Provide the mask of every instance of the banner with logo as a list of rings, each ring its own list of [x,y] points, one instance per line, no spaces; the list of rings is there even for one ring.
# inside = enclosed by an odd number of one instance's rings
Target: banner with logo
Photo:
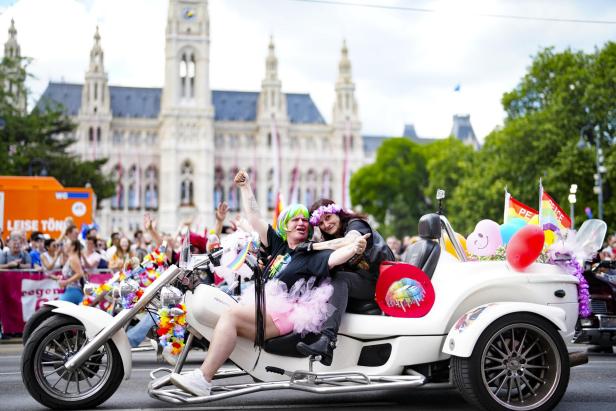
[[[3,333],[8,334],[22,333],[26,321],[46,302],[58,299],[64,291],[59,285],[57,281],[40,272],[26,271],[0,271],[0,321]],[[90,282],[101,283],[111,278],[111,274],[90,274],[88,278]]]

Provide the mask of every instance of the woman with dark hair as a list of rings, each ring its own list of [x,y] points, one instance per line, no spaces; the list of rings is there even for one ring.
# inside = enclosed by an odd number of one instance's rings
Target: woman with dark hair
[[[298,343],[297,349],[305,355],[321,355],[321,362],[325,365],[331,365],[338,331],[343,314],[346,310],[348,299],[369,300],[374,299],[376,284],[378,278],[381,261],[394,261],[394,256],[380,234],[369,225],[365,215],[355,213],[349,210],[345,210],[330,199],[320,199],[310,207],[310,225],[318,227],[325,241],[314,243],[305,243],[304,247],[310,250],[335,250],[352,243],[358,238],[369,234],[365,249],[361,249],[359,253],[347,263],[339,268],[332,276],[332,284],[334,288],[334,292],[329,302],[336,309],[323,325],[320,338],[314,344]]]
[[[66,289],[59,299],[63,301],[68,301],[78,305],[83,301],[83,296],[81,280],[84,276],[84,272],[81,265],[82,251],[83,246],[79,240],[73,240],[70,244],[68,251],[68,258],[62,269],[62,277],[58,282],[61,287]]]

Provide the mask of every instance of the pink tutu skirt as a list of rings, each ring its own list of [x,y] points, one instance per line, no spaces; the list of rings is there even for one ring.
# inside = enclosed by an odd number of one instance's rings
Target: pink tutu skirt
[[[300,334],[313,333],[319,333],[324,322],[336,309],[328,302],[333,292],[333,287],[329,281],[324,279],[319,286],[314,286],[315,278],[311,277],[308,281],[301,279],[295,282],[289,292],[285,283],[277,280],[271,280],[266,283],[265,288],[266,312],[271,315],[284,316],[293,324],[293,331]],[[242,293],[241,304],[254,305],[254,286],[250,286]]]

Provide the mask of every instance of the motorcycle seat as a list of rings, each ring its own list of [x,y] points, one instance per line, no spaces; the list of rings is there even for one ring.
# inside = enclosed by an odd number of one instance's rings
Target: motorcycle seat
[[[316,342],[320,335],[310,333],[302,337],[301,334],[294,333],[290,333],[282,336],[275,337],[265,341],[263,349],[268,353],[277,355],[300,358],[305,358],[306,356],[297,351],[296,347],[297,343],[302,342],[309,344]]]
[[[419,222],[418,229],[420,240],[410,246],[404,254],[403,262],[407,263],[419,268],[430,278],[432,278],[440,256],[441,250],[438,240],[441,238],[441,223],[439,214],[431,213],[433,214],[427,214],[421,217]]]

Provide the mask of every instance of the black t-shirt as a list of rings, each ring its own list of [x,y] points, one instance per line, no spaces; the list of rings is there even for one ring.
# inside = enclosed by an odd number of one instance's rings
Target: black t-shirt
[[[318,280],[329,276],[330,271],[328,265],[329,257],[333,251],[329,250],[307,252],[290,249],[286,241],[282,240],[270,225],[267,232],[268,250],[271,256],[271,260],[265,270],[266,279],[276,279],[285,283],[290,291],[294,283],[301,278],[307,280],[311,277],[317,277]]]

